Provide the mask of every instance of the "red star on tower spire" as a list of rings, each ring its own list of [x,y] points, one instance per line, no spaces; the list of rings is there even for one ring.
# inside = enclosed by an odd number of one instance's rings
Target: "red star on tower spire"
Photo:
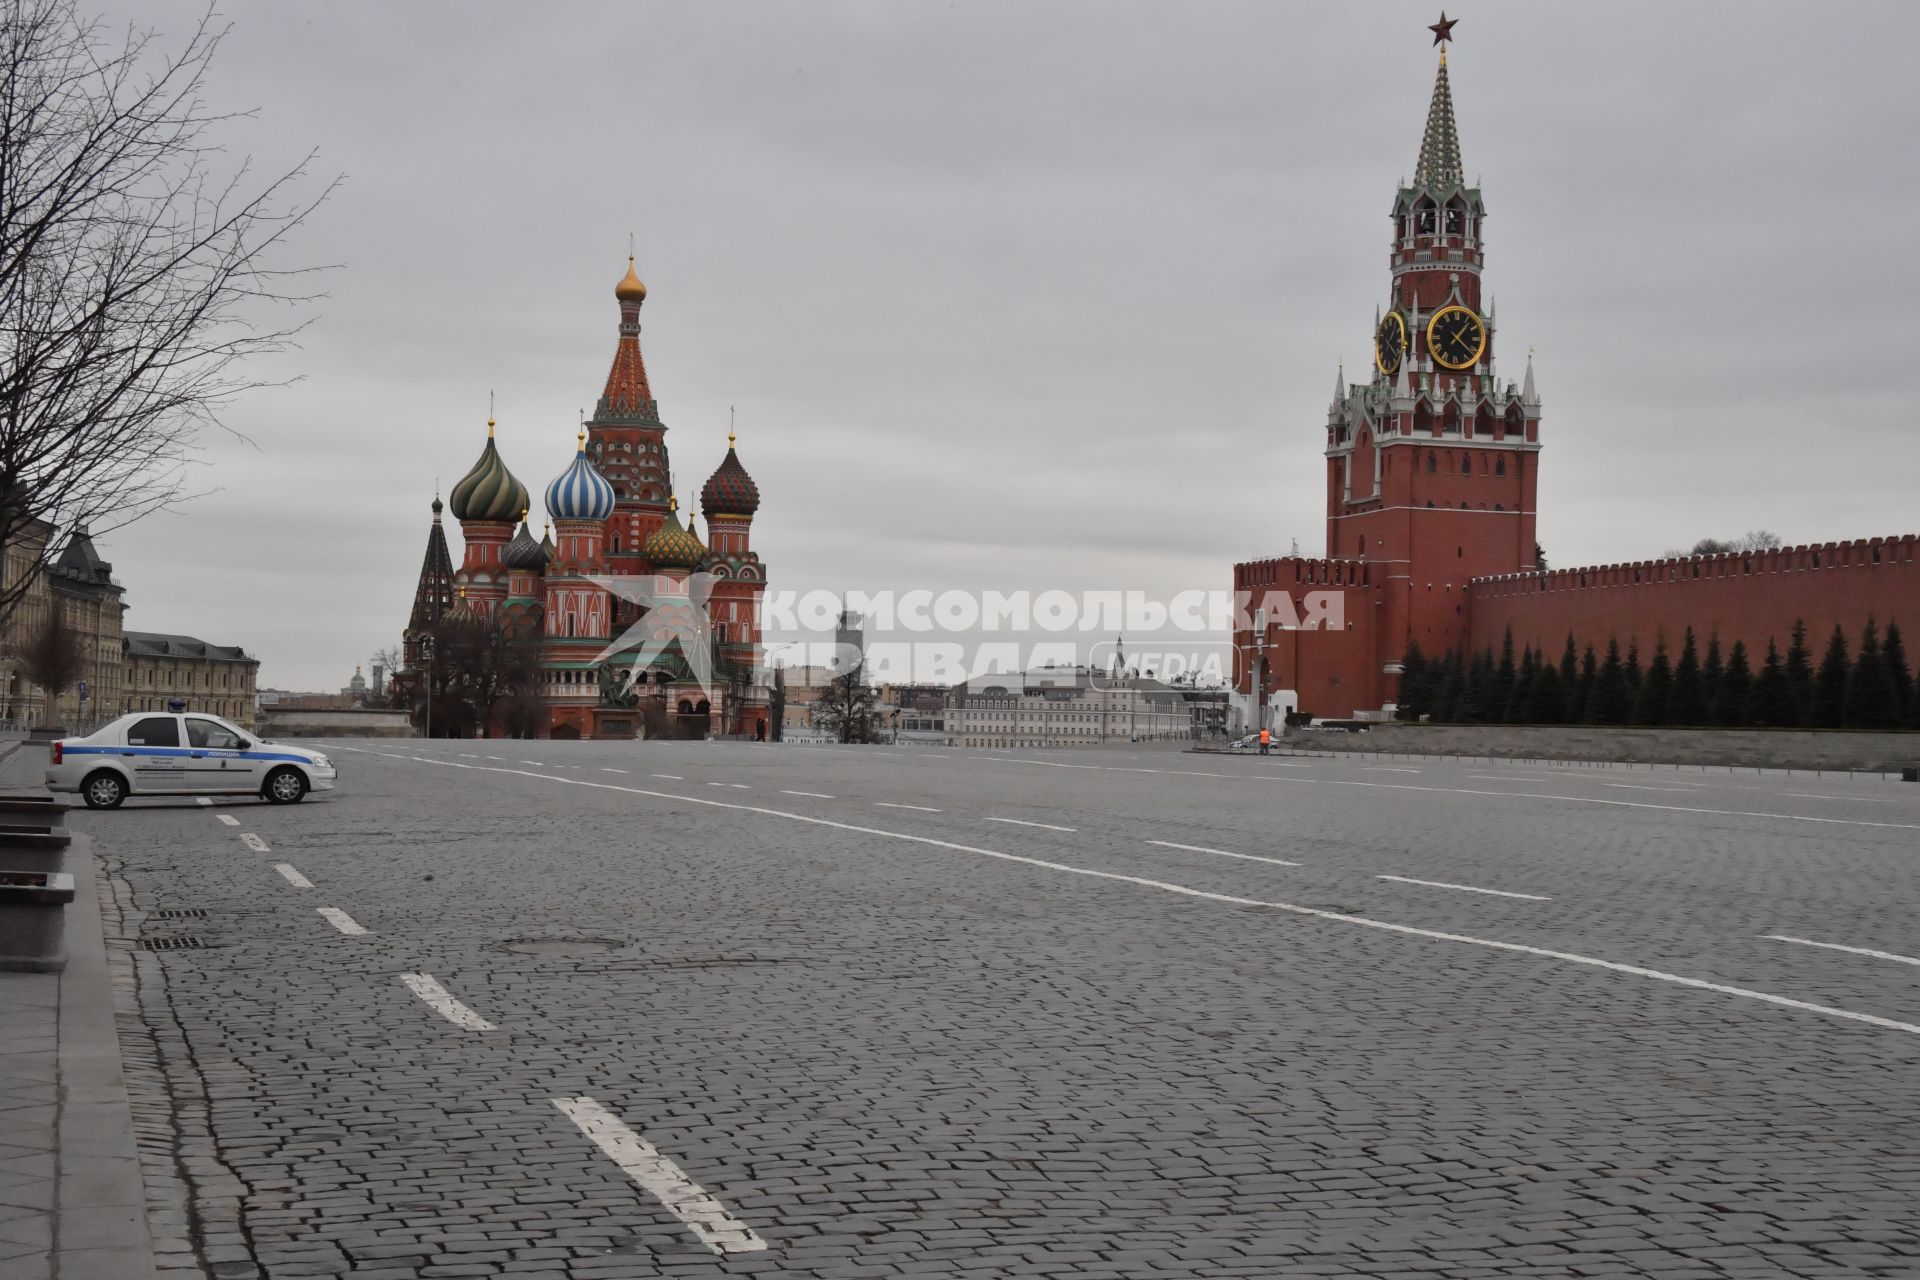
[[[1451,30],[1459,20],[1449,20],[1443,10],[1438,23],[1430,25],[1428,29],[1434,33],[1434,44],[1442,46],[1442,55],[1444,58],[1444,43],[1452,39]]]

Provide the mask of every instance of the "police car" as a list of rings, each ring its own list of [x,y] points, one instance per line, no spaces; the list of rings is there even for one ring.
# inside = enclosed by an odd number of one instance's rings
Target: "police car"
[[[299,802],[311,790],[331,790],[337,774],[328,757],[313,750],[265,742],[217,716],[172,712],[126,714],[86,737],[57,740],[51,744],[51,763],[45,774],[45,786],[55,792],[79,793],[90,808],[116,808],[130,795],[260,795],[278,805]]]

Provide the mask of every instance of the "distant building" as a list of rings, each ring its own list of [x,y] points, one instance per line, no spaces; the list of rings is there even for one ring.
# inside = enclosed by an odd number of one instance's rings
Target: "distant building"
[[[118,713],[122,683],[122,629],[124,589],[112,578],[111,565],[100,558],[85,526],[76,526],[53,563],[47,566],[8,616],[0,643],[0,692],[7,720],[58,722],[70,728]],[[85,650],[83,683],[63,692],[49,715],[44,694],[22,671],[15,653],[45,626],[50,610],[57,606]],[[55,526],[35,520],[24,526],[4,551],[4,572],[9,586],[31,572],[44,557]]]
[[[1109,676],[1079,668],[1043,668],[1034,671],[977,677],[951,690],[944,711],[944,733],[956,747],[1033,748],[1095,745],[1103,742],[1188,740],[1195,736],[1195,716],[1184,691],[1148,677]]]
[[[172,700],[182,700],[190,710],[221,716],[250,729],[255,724],[255,700],[259,662],[238,647],[214,645],[191,636],[127,631],[124,640],[125,682],[120,711],[165,711]]]

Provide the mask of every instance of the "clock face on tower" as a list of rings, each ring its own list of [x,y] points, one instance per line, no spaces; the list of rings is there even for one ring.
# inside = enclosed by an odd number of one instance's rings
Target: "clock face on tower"
[[[1376,364],[1382,374],[1392,378],[1398,371],[1406,350],[1407,328],[1404,318],[1398,311],[1391,311],[1383,318],[1376,333]]]
[[[1474,311],[1462,306],[1449,305],[1437,311],[1430,321],[1427,332],[1427,350],[1437,363],[1448,369],[1461,370],[1475,365],[1484,354],[1487,340],[1485,325]]]

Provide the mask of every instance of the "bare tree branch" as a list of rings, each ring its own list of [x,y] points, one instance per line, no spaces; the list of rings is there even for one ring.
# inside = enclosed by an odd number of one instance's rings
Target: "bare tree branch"
[[[294,316],[319,296],[301,287],[315,269],[281,263],[288,238],[331,193],[339,179],[308,196],[310,155],[281,175],[261,181],[245,159],[223,171],[215,131],[240,113],[212,111],[203,98],[206,76],[226,31],[205,14],[176,52],[161,51],[153,33],[130,30],[115,43],[70,0],[0,0],[0,545],[31,522],[119,527],[184,499],[184,473],[205,427],[224,427],[220,413],[245,391],[272,384],[245,372],[249,359],[287,349],[305,324]],[[1,620],[31,586],[38,571],[0,589]]]

